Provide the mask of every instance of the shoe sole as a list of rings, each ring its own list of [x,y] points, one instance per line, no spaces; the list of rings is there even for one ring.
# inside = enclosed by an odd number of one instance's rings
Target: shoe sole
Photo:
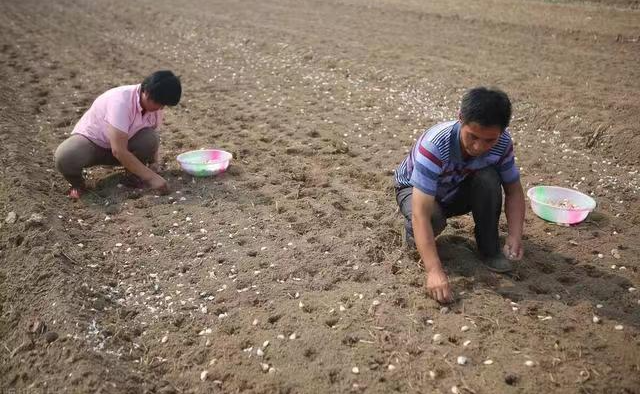
[[[513,268],[502,270],[491,267],[483,263],[484,266],[489,270],[496,273],[508,273],[513,271]]]

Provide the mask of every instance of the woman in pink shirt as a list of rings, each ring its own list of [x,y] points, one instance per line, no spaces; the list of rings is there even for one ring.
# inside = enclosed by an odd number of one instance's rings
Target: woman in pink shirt
[[[165,179],[157,173],[159,161],[159,138],[156,131],[163,119],[163,107],[177,105],[181,96],[181,84],[179,78],[170,71],[157,71],[145,78],[142,84],[122,86],[108,90],[97,98],[76,125],[70,137],[59,145],[55,153],[55,166],[71,185],[69,196],[74,199],[78,199],[86,189],[82,171],[86,168],[99,165],[122,165],[130,172],[145,182],[153,189],[163,192],[168,191],[168,185]]]

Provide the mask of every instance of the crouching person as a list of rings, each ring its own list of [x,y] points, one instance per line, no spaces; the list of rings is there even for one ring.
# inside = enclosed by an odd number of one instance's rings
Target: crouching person
[[[70,184],[69,197],[77,200],[86,190],[83,169],[99,165],[122,165],[129,172],[159,192],[168,192],[168,185],[165,179],[158,174],[160,153],[157,129],[162,124],[164,106],[177,106],[181,96],[181,84],[179,78],[170,71],[157,71],[145,78],[141,84],[116,87],[101,94],[84,114],[74,128],[71,136],[59,145],[55,153],[55,165],[58,170]]]
[[[514,157],[513,144],[507,128],[511,117],[511,102],[503,91],[479,87],[467,91],[462,99],[458,120],[438,124],[424,132],[395,172],[396,200],[405,219],[405,241],[409,247],[417,247],[426,271],[426,286],[428,295],[440,302],[452,301],[452,292],[436,248],[435,237],[444,230],[447,218],[471,212],[475,225],[475,238],[481,261],[492,271],[503,273],[512,270],[511,260],[519,260],[523,254],[522,240],[525,206],[524,195]],[[508,227],[508,234],[502,251],[500,247],[498,226],[502,207],[503,188],[505,196],[505,210]]]

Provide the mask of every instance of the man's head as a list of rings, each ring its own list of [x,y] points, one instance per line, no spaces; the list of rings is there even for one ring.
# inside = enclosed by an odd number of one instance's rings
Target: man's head
[[[497,142],[502,132],[506,129],[509,124],[511,116],[511,103],[507,95],[499,89],[490,89],[483,87],[478,87],[470,90],[465,93],[462,99],[459,115],[461,123],[460,136],[463,153],[467,156],[479,156],[489,151]]]
[[[179,78],[170,71],[166,70],[157,71],[145,78],[141,85],[141,106],[145,111],[152,112],[164,108],[164,106],[176,106],[180,100],[182,90]]]

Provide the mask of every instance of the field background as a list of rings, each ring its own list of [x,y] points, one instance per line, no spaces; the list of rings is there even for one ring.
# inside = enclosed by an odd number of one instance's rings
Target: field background
[[[224,393],[451,392],[454,385],[460,393],[640,393],[640,293],[628,289],[640,287],[640,214],[638,169],[640,165],[640,12],[637,1],[550,1],[494,0],[429,2],[414,0],[210,0],[168,1],[0,0],[0,389],[34,393]],[[525,257],[512,276],[499,276],[484,270],[475,257],[471,218],[455,218],[437,243],[456,292],[456,302],[445,310],[423,294],[424,274],[414,254],[403,251],[391,175],[420,132],[434,123],[454,118],[462,92],[475,85],[497,85],[510,94],[515,105],[511,130],[524,185],[552,184],[577,188],[596,197],[599,206],[584,224],[569,228],[546,223],[527,211]],[[76,204],[64,198],[67,185],[53,167],[53,152],[97,95],[116,85],[136,83],[157,69],[171,69],[181,76],[184,90],[182,104],[168,110],[161,137],[165,171],[173,192],[167,196],[117,187],[123,172],[96,168],[88,175],[94,192]],[[234,153],[230,171],[216,178],[194,179],[178,170],[175,154],[203,147],[220,147]],[[458,355],[469,358],[467,365],[457,365]],[[431,342],[435,333],[443,337],[441,344]]]

